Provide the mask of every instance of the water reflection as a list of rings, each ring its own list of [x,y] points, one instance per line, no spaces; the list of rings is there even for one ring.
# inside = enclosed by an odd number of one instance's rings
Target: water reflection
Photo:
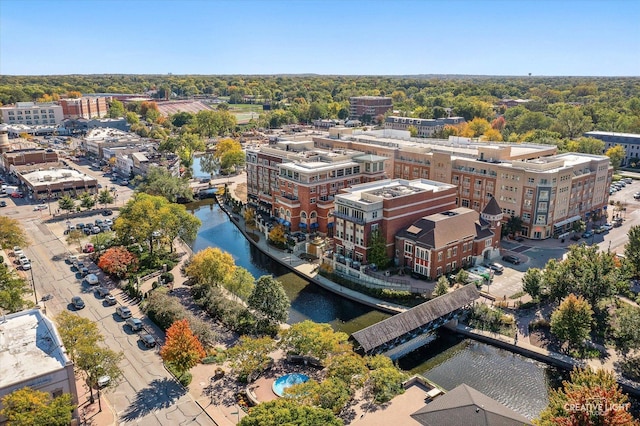
[[[330,323],[334,329],[348,333],[354,332],[390,316],[336,295],[303,279],[276,263],[249,243],[224,212],[211,200],[191,204],[186,207],[203,222],[193,246],[195,252],[210,246],[219,248],[231,254],[238,265],[246,269],[255,277],[267,274],[272,274],[281,281],[291,302],[289,323],[295,323],[308,319],[322,323]]]
[[[434,342],[400,360],[399,365],[415,374],[421,374],[448,391],[464,383],[509,407],[529,419],[535,418],[548,405],[548,390],[560,385],[566,373],[554,367],[546,365],[507,351],[474,341],[443,331]]]

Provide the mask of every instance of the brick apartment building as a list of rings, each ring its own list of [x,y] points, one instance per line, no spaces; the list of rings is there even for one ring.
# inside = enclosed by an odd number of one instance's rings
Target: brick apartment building
[[[87,119],[102,118],[108,115],[108,108],[107,99],[104,97],[83,97],[77,98],[60,99],[58,102],[62,108],[64,119],[75,119],[82,118]]]
[[[503,215],[497,201],[493,197],[480,215],[474,210],[462,207],[444,211],[420,218],[409,226],[397,233],[395,241],[397,265],[410,267],[412,271],[423,276],[433,279],[458,269],[499,255],[500,228]]]
[[[315,145],[323,149],[347,149],[364,152],[386,158],[384,167],[395,179],[426,179],[453,184],[457,187],[456,205],[481,212],[494,196],[501,207],[506,219],[511,216],[520,216],[524,223],[521,235],[534,239],[543,239],[559,235],[570,229],[572,223],[606,210],[613,170],[607,156],[573,153],[556,155],[557,147],[531,144],[497,144],[475,143],[461,139],[417,142],[383,137],[376,135],[350,133],[349,129],[335,129],[331,137],[313,137]]]
[[[421,179],[411,180],[398,179],[392,180],[384,180],[356,185],[344,189],[335,196],[335,210],[333,214],[335,220],[334,247],[338,262],[356,262],[356,266],[362,263],[368,263],[367,254],[371,232],[379,230],[387,242],[387,255],[391,258],[395,257],[394,246],[396,234],[413,222],[424,216],[455,208],[456,189],[453,185]]]
[[[369,122],[374,119],[379,115],[383,115],[393,107],[392,98],[388,97],[370,96],[349,97],[350,104],[349,117],[352,121],[356,119],[365,122]]]

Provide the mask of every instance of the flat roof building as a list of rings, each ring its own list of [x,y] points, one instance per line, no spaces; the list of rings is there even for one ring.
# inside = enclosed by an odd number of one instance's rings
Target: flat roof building
[[[352,120],[357,119],[366,123],[370,122],[378,116],[378,115],[383,115],[393,107],[392,97],[370,96],[357,96],[349,98],[350,103],[349,118]]]
[[[3,122],[10,125],[20,124],[27,125],[56,125],[61,123],[64,117],[62,107],[52,102],[43,103],[27,102],[18,102],[14,105],[2,106],[0,110]]]
[[[599,139],[605,143],[605,152],[609,149],[616,146],[620,146],[625,150],[625,155],[622,161],[621,166],[637,167],[640,163],[640,134],[622,133],[599,131],[591,131],[584,133],[584,136]]]
[[[74,365],[67,355],[54,323],[38,309],[31,309],[7,315],[0,317],[0,399],[16,390],[26,387],[45,392],[50,393],[53,398],[66,393],[71,394],[73,403],[77,405],[78,399],[74,371]],[[78,417],[76,411],[73,416]]]

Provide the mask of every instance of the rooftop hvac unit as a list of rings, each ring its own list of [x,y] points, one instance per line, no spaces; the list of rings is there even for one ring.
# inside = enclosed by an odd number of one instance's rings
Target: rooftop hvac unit
[[[43,178],[44,181],[51,181],[53,180],[51,175],[44,175]]]

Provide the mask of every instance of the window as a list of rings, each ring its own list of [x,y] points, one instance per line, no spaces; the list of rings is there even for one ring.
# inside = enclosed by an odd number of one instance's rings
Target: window
[[[535,183],[535,179],[531,177],[528,178],[528,183],[531,184]]]
[[[438,252],[438,261],[442,261],[443,257],[443,252]]]
[[[316,198],[311,198],[310,200],[310,204],[316,204]]]
[[[458,249],[459,248],[455,247],[453,249],[453,256],[457,256],[457,253]]]
[[[404,248],[405,253],[412,253],[412,245],[410,243],[406,242],[405,241]]]
[[[451,248],[450,250],[449,248],[447,251],[447,259],[451,258],[452,252]]]

